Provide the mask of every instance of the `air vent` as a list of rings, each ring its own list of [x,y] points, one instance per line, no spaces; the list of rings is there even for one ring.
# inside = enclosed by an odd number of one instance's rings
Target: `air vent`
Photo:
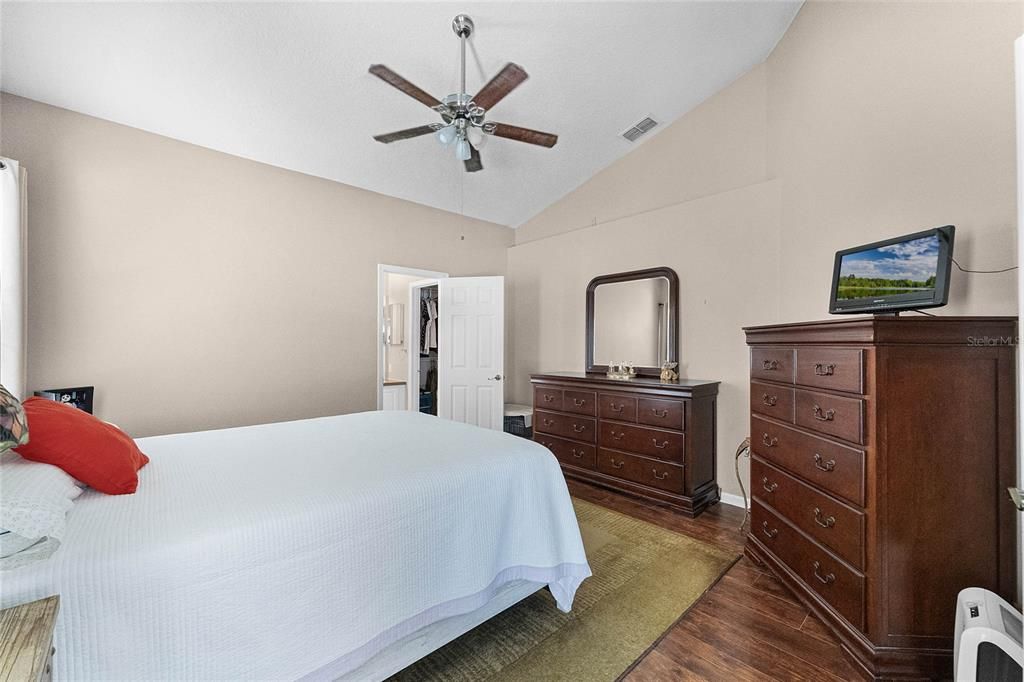
[[[658,125],[658,122],[651,117],[647,116],[623,132],[622,136],[626,139],[631,142],[635,141]]]

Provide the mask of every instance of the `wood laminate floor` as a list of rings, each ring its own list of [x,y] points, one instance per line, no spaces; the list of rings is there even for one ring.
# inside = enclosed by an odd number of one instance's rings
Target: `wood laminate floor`
[[[671,629],[658,645],[645,655],[624,678],[627,682],[694,680],[861,680],[845,659],[837,642],[794,596],[771,576],[744,557]],[[744,515],[740,508],[718,504],[694,520],[664,508],[641,503],[632,498],[576,481],[569,481],[569,489],[573,495],[689,536],[742,551],[744,537],[737,529]]]

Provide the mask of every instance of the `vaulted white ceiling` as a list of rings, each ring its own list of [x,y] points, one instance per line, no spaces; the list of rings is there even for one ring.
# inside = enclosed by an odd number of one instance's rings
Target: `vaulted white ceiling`
[[[522,2],[414,3],[7,3],[0,10],[0,88],[8,92],[247,158],[506,225],[520,225],[634,147],[618,134],[648,113],[663,123],[659,130],[765,59],[792,21],[801,2],[529,3]],[[468,58],[468,91],[474,92],[509,60],[524,66],[531,78],[492,109],[489,119],[557,133],[560,141],[552,150],[492,137],[482,150],[484,171],[470,175],[431,135],[383,146],[372,135],[437,121],[437,114],[367,73],[370,63],[383,63],[437,98],[458,90],[458,42],[450,27],[454,14],[466,11],[477,23]]]

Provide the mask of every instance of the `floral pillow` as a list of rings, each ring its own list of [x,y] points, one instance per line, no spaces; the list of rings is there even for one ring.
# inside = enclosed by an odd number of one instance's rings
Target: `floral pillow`
[[[21,403],[8,391],[0,384],[0,453],[25,444],[29,441],[29,432],[27,418]]]

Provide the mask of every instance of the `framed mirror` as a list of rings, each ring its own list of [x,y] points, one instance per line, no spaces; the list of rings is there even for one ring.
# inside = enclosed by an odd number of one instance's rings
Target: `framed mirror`
[[[659,376],[662,362],[679,362],[678,347],[678,276],[671,268],[661,267],[596,277],[588,285],[586,295],[586,372],[591,373],[606,372],[609,364],[632,362],[639,376]]]

